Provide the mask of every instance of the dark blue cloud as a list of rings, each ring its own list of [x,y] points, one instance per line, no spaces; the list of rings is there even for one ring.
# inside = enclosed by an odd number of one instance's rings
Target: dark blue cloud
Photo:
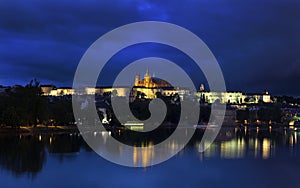
[[[300,65],[300,25],[298,20],[300,16],[300,2],[296,0],[266,0],[260,1],[256,0],[248,1],[230,0],[224,1],[218,0],[186,1],[148,1],[128,0],[98,1],[94,0],[82,1],[63,0],[59,1],[41,1],[37,0],[25,1],[11,0],[13,1],[0,1],[0,84],[7,85],[18,83],[24,84],[34,77],[46,83],[53,83],[59,85],[70,85],[77,65],[85,51],[95,40],[105,33],[119,26],[133,22],[149,20],[167,21],[185,27],[199,36],[210,48],[218,60],[223,71],[227,86],[229,90],[241,90],[249,92],[259,92],[269,88],[270,93],[300,95],[300,88],[296,86],[300,79],[299,75]],[[177,57],[181,60],[177,52],[163,48],[155,47],[152,51],[159,56],[166,57]],[[196,84],[200,84],[203,80],[194,70],[190,72]],[[121,64],[117,62],[133,54],[131,52],[116,59],[116,68],[110,67],[116,71]],[[143,49],[135,49],[136,53],[142,54]]]

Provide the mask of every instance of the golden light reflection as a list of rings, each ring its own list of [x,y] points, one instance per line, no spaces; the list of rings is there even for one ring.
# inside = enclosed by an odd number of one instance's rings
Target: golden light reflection
[[[179,147],[178,143],[177,143],[173,140],[168,143],[168,148],[171,148],[173,153],[175,151],[179,148]]]
[[[50,145],[52,145],[52,140],[53,140],[52,136],[50,136],[49,141]]]
[[[266,138],[263,139],[262,150],[263,153],[262,154],[263,159],[268,159],[270,157],[270,153],[271,143],[270,139]]]
[[[236,135],[239,130],[239,128],[235,127],[234,131],[235,129],[235,133]]]
[[[208,158],[213,157],[217,155],[218,147],[217,145],[213,143],[214,144],[211,144],[209,148],[207,148],[204,152],[204,156]],[[199,142],[199,148],[200,149],[203,149],[204,147],[203,145],[202,148],[200,148],[201,147]]]
[[[245,135],[247,132],[247,126],[245,126],[244,129]]]
[[[199,152],[199,155],[200,159],[213,157],[220,156],[220,158],[229,159],[240,159],[245,157],[249,155],[254,157],[255,158],[269,159],[273,154],[274,153],[271,153],[275,151],[275,147],[274,143],[272,146],[272,141],[270,138],[266,138],[260,139],[258,137],[250,138],[247,139],[243,137],[241,137],[228,141],[218,142],[214,143],[206,150],[202,153],[199,151],[203,151],[200,149],[203,148],[203,143],[201,146],[200,142],[195,145]],[[294,133],[289,136],[289,140],[291,145],[298,141],[297,140],[298,133]]]
[[[137,148],[138,147],[134,146],[133,151],[133,162],[136,167],[137,164],[138,158],[137,154],[138,156]]]
[[[291,134],[289,138],[289,142],[290,146],[294,146],[295,143],[294,136]]]
[[[236,158],[243,158],[245,154],[245,143],[244,139],[237,139],[239,140],[235,140],[224,142],[221,143],[221,158],[235,159]]]
[[[258,156],[258,152],[260,148],[258,140],[258,138],[255,138],[254,147],[254,155],[256,159]]]
[[[110,135],[110,131],[101,131],[101,136],[103,139],[105,145],[107,141],[108,140]]]
[[[151,165],[155,156],[154,148],[154,144],[151,142],[150,142],[147,144],[142,143],[141,147],[138,147],[134,146],[133,151],[133,162],[135,166],[141,165],[141,166],[145,167]]]

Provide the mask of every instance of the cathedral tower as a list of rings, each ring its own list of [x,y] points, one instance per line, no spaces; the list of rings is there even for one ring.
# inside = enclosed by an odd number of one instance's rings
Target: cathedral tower
[[[140,75],[138,74],[136,74],[135,80],[135,84],[133,85],[138,86],[139,86],[140,79]]]
[[[144,82],[145,87],[149,87],[150,81],[151,81],[151,77],[150,77],[148,68],[147,67],[146,73],[144,77],[145,84]]]

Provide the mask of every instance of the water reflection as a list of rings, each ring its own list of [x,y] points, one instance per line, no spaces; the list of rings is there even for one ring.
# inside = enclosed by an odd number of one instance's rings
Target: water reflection
[[[145,167],[149,165],[149,164],[153,164],[153,160],[155,156],[154,147],[152,146],[154,146],[152,142],[147,143],[149,144],[145,144],[143,143],[141,147],[137,147],[135,146],[133,150],[133,162],[134,166],[141,166]],[[140,165],[141,164],[143,165]]]
[[[42,169],[43,165],[46,161],[47,155],[56,154],[62,154],[79,152],[81,147],[88,148],[84,143],[81,137],[77,135],[72,135],[68,134],[62,135],[43,135],[41,134],[36,136],[32,135],[0,135],[0,167],[9,171],[13,173],[13,175],[17,176],[25,174],[31,177],[35,177],[38,172]],[[67,155],[61,155],[58,160],[63,160]]]
[[[172,153],[177,153],[178,149],[184,147],[183,143],[176,141],[172,139],[165,141],[162,145],[158,147],[154,147],[156,142],[166,135],[170,130],[162,130],[160,135],[153,138],[144,136],[136,137],[136,134],[133,135],[128,132],[119,130],[115,132],[100,131],[98,132],[88,133],[84,136],[91,136],[90,139],[94,139],[94,142],[97,143],[96,149],[97,153],[101,153],[105,152],[109,153],[111,158],[121,158],[128,164],[131,166],[140,167],[144,167],[156,164],[158,159],[163,159],[168,156]],[[125,142],[124,144],[116,145],[114,144],[116,135],[121,140]],[[183,129],[182,133],[186,132]],[[133,147],[127,147],[128,145]]]
[[[22,137],[22,136],[18,137],[14,137],[8,136],[10,137],[0,137],[0,164],[2,168],[10,171],[17,176],[26,173],[29,175],[34,176],[41,170],[46,158],[46,154],[44,146],[39,140],[38,138],[31,136]]]
[[[191,154],[191,148],[194,154],[198,155],[201,161],[213,158],[228,159],[239,159],[250,158],[267,160],[282,154],[283,147],[286,155],[292,156],[296,156],[299,143],[300,132],[296,132],[292,130],[263,128],[252,127],[244,127],[240,128],[222,128],[215,141],[209,148],[203,152],[199,152],[203,148],[206,143],[200,144],[203,134],[203,130],[198,130],[188,145],[179,155],[185,157],[186,154]],[[34,178],[37,173],[41,171],[48,157],[54,158],[62,162],[69,161],[79,156],[81,151],[93,151],[85,143],[81,136],[75,132],[70,134],[51,134],[29,135],[0,135],[0,168],[12,173],[13,175],[17,176],[25,174]],[[101,137],[104,143],[99,147],[105,147],[108,152],[113,152],[122,157],[126,157],[136,166],[147,166],[153,163],[155,157],[159,157],[165,153],[156,151],[153,146],[155,142],[150,139],[139,143],[134,143],[134,149],[131,151],[125,151],[125,148],[109,148],[109,144],[112,138],[110,132],[103,131],[98,133],[91,133],[96,137]],[[182,143],[173,140],[165,144],[166,149],[175,150],[183,145]],[[130,140],[127,133],[121,132],[117,132],[118,135],[125,136]]]
[[[245,141],[242,139],[237,139],[239,140],[235,140],[224,142],[222,142],[220,147],[221,149],[221,158],[243,158],[245,155]]]
[[[232,139],[228,140],[218,140],[213,143],[210,148],[201,153],[199,151],[200,159],[207,158],[216,157],[226,159],[241,159],[247,157],[256,158],[267,159],[271,158],[276,155],[276,148],[286,148],[288,145],[291,154],[295,155],[295,147],[300,143],[297,143],[300,133],[298,132],[283,130],[284,129],[276,130],[272,130],[272,128],[263,129],[255,128],[251,129],[247,127],[237,128],[231,130],[226,130],[227,132],[229,131],[234,135]],[[200,148],[200,140],[194,144],[196,148]]]

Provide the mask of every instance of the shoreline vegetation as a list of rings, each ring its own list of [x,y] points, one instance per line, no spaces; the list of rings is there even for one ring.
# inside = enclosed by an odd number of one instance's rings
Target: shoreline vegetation
[[[72,96],[69,95],[56,97],[44,96],[41,90],[40,83],[34,79],[24,87],[22,86],[15,86],[8,90],[0,93],[0,134],[6,133],[11,134],[29,134],[58,133],[66,133],[79,132],[77,126],[83,126],[84,124],[81,119],[75,120],[73,115],[72,102]],[[300,113],[299,102],[297,106],[288,105],[299,99],[293,99],[286,97],[277,97],[276,103],[268,104],[261,103],[253,105],[227,105],[227,109],[225,117],[226,121],[221,127],[242,127],[246,126],[250,127],[259,128],[285,129],[291,126],[297,131],[300,119],[299,116]],[[105,119],[110,121],[105,124],[105,129],[111,131],[128,129],[121,124],[115,116],[111,104],[111,100],[121,100],[113,93],[107,93],[95,97],[96,101],[88,103],[96,106],[99,117],[94,123]],[[160,92],[155,95],[164,101],[167,107],[167,111],[165,119],[158,129],[176,129],[180,116],[180,98],[178,94],[173,96],[163,96]],[[139,94],[133,101],[129,103],[130,108],[134,116],[139,119],[144,120],[148,119],[151,115],[149,107],[151,100],[144,98],[144,94]],[[188,101],[192,105],[196,105],[200,107],[200,112],[198,120],[199,129],[205,129],[210,118],[211,114],[211,105],[204,101],[200,100],[198,101]],[[186,120],[186,127],[192,127],[196,125],[190,125]],[[294,119],[295,125],[288,123]],[[183,100],[189,100],[188,98]]]
[[[77,133],[79,132],[77,126],[51,126],[39,125],[35,127],[21,126],[16,128],[16,127],[7,126],[5,127],[1,127],[0,130],[0,134],[49,134],[56,133],[54,134],[67,133]]]
[[[10,126],[2,127],[0,129],[0,135],[3,134],[28,134],[32,135],[41,134],[67,134],[78,133],[80,132],[77,126],[76,125],[60,126],[54,126],[38,125],[35,127],[30,127],[26,126],[14,127]],[[276,124],[270,125],[266,124],[260,125],[251,124],[249,125],[239,124],[235,123],[237,124],[228,125],[224,125],[220,126],[221,129],[238,128],[246,128],[250,130],[265,130],[272,129],[273,131],[280,130],[285,130],[300,131],[300,127],[281,124]],[[105,127],[107,131],[111,131],[115,132],[120,131],[130,131],[130,129],[123,127],[118,127],[114,126],[116,127]],[[196,128],[192,126],[188,127],[183,127],[186,128],[195,128],[197,132],[198,130],[203,131],[208,128],[206,124]],[[171,130],[175,128],[176,126],[175,124],[170,126],[170,123],[169,126],[161,127],[157,129],[160,130]],[[92,132],[95,130],[91,129],[90,131]]]

